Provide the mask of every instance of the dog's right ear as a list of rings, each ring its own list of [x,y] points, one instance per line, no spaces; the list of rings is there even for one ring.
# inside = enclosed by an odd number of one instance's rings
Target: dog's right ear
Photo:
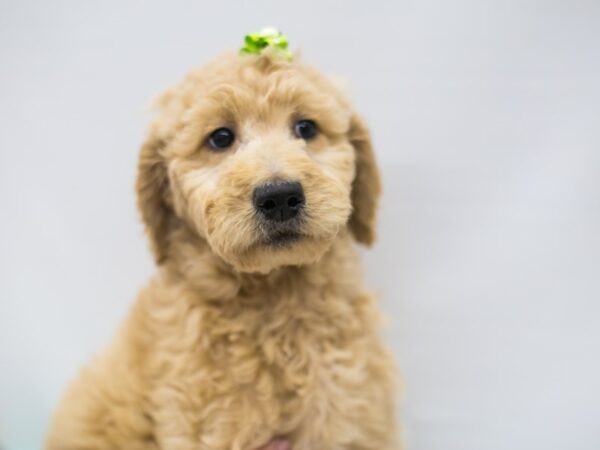
[[[380,176],[375,157],[369,131],[362,118],[354,114],[350,122],[349,139],[355,150],[356,158],[356,174],[352,186],[352,199],[353,211],[349,220],[349,227],[357,241],[368,246],[372,245],[375,240],[376,215],[381,189]]]
[[[164,160],[159,153],[165,144],[161,139],[151,136],[141,148],[138,166],[138,172],[136,184],[137,200],[138,207],[148,236],[150,240],[152,250],[157,264],[161,264],[167,257],[168,232],[169,223],[171,212],[165,201],[166,191],[168,187],[168,178]]]

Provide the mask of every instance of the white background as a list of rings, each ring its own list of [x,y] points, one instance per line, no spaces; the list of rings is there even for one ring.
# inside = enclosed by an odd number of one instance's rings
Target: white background
[[[0,10],[0,445],[9,450],[39,449],[52,408],[77,368],[107,342],[153,269],[134,205],[133,187],[137,152],[148,118],[144,110],[153,96],[222,50],[238,48],[244,33],[269,25],[281,27],[309,63],[347,78],[357,106],[371,124],[386,186],[377,247],[365,254],[370,285],[382,295],[382,306],[391,318],[386,334],[404,374],[406,389],[402,407],[409,450],[600,450],[600,1],[413,1],[381,2],[319,1],[273,2],[173,1],[158,3],[139,1],[0,1]]]

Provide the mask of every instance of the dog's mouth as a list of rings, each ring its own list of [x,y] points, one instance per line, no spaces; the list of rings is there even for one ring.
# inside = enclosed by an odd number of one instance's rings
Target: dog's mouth
[[[303,236],[300,232],[292,230],[283,230],[279,231],[273,231],[269,233],[265,240],[265,244],[269,246],[278,247],[284,247],[289,246],[296,242],[300,240]]]
[[[305,233],[302,232],[303,226],[303,220],[301,217],[297,217],[284,222],[275,222],[259,221],[258,225],[262,239],[259,241],[261,245],[276,248],[289,247],[305,237],[307,237]]]

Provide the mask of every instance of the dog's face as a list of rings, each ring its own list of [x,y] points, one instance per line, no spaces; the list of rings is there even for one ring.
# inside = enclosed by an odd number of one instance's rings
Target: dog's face
[[[349,226],[358,241],[369,244],[374,238],[374,214],[380,186],[367,131],[335,86],[311,68],[297,63],[289,63],[268,55],[258,57],[229,55],[191,75],[161,98],[158,118],[152,126],[149,139],[142,149],[138,182],[139,204],[159,262],[169,258],[169,231],[175,220],[183,222],[208,243],[214,253],[238,270],[248,272],[267,272],[279,266],[308,264],[318,260],[341,230]]]

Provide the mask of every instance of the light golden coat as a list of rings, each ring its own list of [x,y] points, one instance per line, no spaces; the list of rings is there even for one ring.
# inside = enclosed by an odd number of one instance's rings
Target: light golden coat
[[[290,440],[293,450],[382,450],[394,447],[394,366],[379,340],[376,304],[363,286],[358,256],[353,241],[373,243],[379,179],[368,131],[338,88],[315,70],[299,62],[288,63],[268,54],[258,56],[225,55],[190,76],[159,98],[158,113],[141,152],[137,185],[139,205],[159,268],[110,346],[85,367],[70,387],[56,412],[47,444],[47,450],[253,450],[279,435]],[[263,244],[264,231],[256,226],[249,195],[257,184],[272,179],[299,180],[305,188],[306,206],[302,240],[289,246],[274,247]],[[234,129],[238,138],[233,149],[217,153],[206,148],[206,133],[225,125]],[[295,138],[289,130],[298,118],[310,118],[319,125],[319,137],[309,142]]]

